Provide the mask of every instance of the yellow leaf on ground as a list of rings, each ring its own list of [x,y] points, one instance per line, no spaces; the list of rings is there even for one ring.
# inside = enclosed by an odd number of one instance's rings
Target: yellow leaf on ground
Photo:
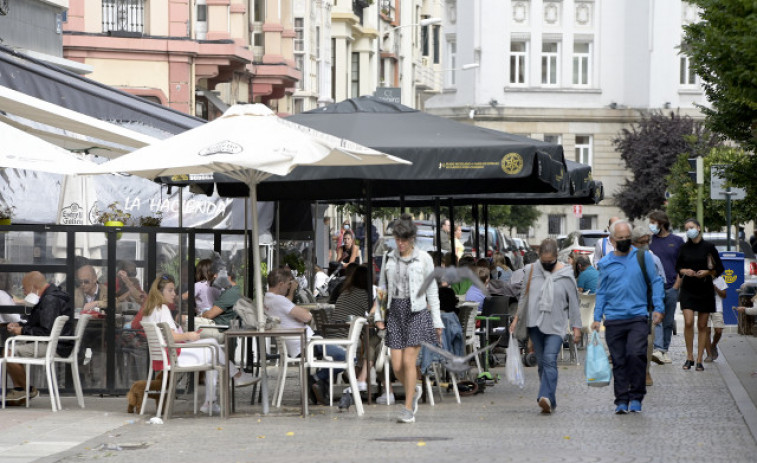
[[[294,436],[294,432],[290,432],[292,431],[288,432],[285,434],[288,436]]]
[[[422,441],[419,441],[417,444],[418,447],[425,447],[426,445],[426,443]]]

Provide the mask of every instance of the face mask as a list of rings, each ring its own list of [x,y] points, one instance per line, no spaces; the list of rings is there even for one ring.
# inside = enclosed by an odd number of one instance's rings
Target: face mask
[[[691,228],[686,231],[686,234],[689,239],[694,239],[699,235],[699,231],[697,229]]]
[[[542,268],[547,272],[552,272],[552,271],[555,267],[557,263],[557,261],[547,263],[540,261]]]
[[[342,227],[346,230],[350,229],[350,226],[346,224]]]
[[[39,303],[40,299],[39,295],[35,293],[31,293],[27,294],[24,300],[27,305],[30,306],[35,306]]]
[[[660,228],[656,225],[654,224],[650,224],[649,227],[650,232],[656,235],[660,232]]]
[[[616,241],[615,248],[618,252],[623,253],[625,253],[629,251],[631,247],[631,241],[630,239],[626,239],[624,240],[620,240]]]

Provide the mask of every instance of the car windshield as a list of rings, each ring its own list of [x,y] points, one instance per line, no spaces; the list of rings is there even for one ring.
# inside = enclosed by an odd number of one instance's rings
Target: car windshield
[[[602,236],[596,235],[598,236],[588,235],[583,235],[583,238],[584,246],[594,247],[598,241],[602,239],[604,237]]]

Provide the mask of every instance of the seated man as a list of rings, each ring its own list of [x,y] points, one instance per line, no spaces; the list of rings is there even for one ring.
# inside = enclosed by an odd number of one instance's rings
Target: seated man
[[[277,317],[281,320],[281,328],[305,328],[308,341],[313,332],[308,324],[313,317],[308,310],[295,305],[292,300],[297,289],[297,284],[289,270],[280,268],[270,272],[267,277],[268,289],[264,297],[264,306],[266,311],[270,316]],[[325,405],[329,403],[328,394],[328,369],[321,369],[316,373],[315,383],[310,387],[318,402]],[[286,344],[289,356],[295,358],[303,354],[299,338],[286,339]],[[344,360],[346,356],[345,350],[337,346],[327,346],[325,354],[336,360]],[[316,348],[316,355],[323,354]],[[335,375],[342,371],[334,369]]]
[[[107,286],[99,284],[95,270],[92,265],[87,264],[82,266],[77,270],[76,277],[76,287],[74,305],[76,308],[80,308],[85,312],[94,311],[96,312],[106,308],[107,304]]]
[[[106,285],[98,283],[97,273],[91,264],[84,264],[76,270],[76,288],[74,296],[74,308],[84,314],[91,314],[94,319],[105,318],[105,311],[107,307],[108,289]],[[103,326],[104,320],[99,323],[90,323],[85,330],[80,355],[84,356],[83,365],[90,365],[83,373],[83,381],[86,387],[97,387],[105,384],[106,364],[105,347]]]
[[[599,276],[599,272],[592,266],[590,260],[585,256],[578,256],[576,259],[576,268],[579,274],[576,282],[578,291],[582,293],[588,291],[590,295],[596,293]]]
[[[31,308],[29,315],[23,317],[27,320],[25,324],[9,323],[7,329],[10,335],[49,336],[55,320],[58,316],[64,315],[69,317],[60,336],[74,336],[74,314],[70,296],[59,287],[48,283],[42,273],[33,271],[26,274],[22,280],[22,285],[25,296],[25,304]],[[25,405],[27,399],[25,390],[26,382],[25,369],[23,365],[6,363],[7,371],[13,381],[14,389],[7,392],[6,403],[10,405]],[[14,355],[21,357],[35,357],[34,342],[17,343]],[[68,356],[73,348],[73,341],[59,341],[56,351],[59,356]],[[46,353],[46,343],[40,343],[36,353],[36,357],[43,357]],[[29,399],[36,397],[39,391],[30,385]]]

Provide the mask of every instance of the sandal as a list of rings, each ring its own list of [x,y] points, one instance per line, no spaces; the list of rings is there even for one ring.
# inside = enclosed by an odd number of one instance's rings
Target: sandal
[[[686,360],[682,368],[685,370],[690,370],[690,368],[694,365],[694,361],[692,360]]]
[[[703,367],[702,363],[696,363],[696,371],[704,371],[704,367]]]

